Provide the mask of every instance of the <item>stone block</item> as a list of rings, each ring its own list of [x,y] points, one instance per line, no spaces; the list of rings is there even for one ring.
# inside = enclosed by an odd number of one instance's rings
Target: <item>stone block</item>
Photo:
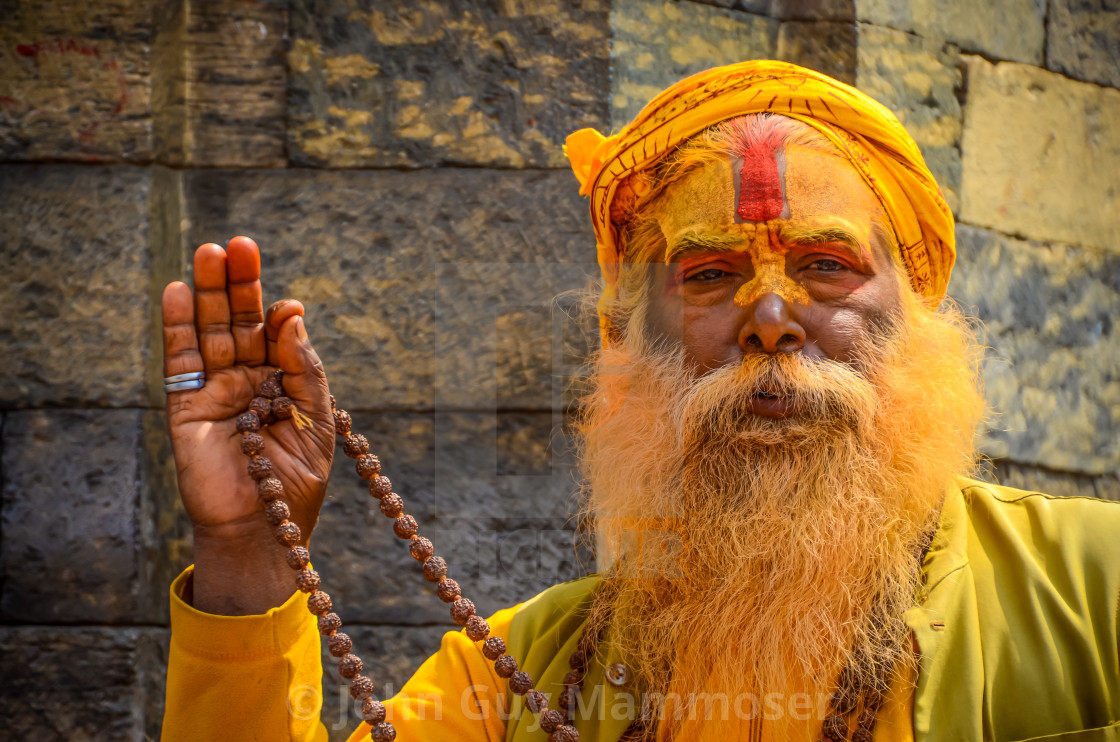
[[[0,375],[6,380],[0,393],[0,405],[11,407],[36,406],[145,406],[148,400],[145,380],[150,351],[148,343],[149,315],[148,199],[151,175],[147,170],[124,167],[108,167],[0,165],[0,233],[6,236],[0,249],[0,295],[6,299],[5,320],[0,326],[0,343],[6,350],[0,358]]]
[[[853,23],[822,21],[788,21],[781,24],[776,55],[780,59],[821,72],[849,84],[854,84],[857,62],[857,29]]]
[[[657,94],[680,79],[712,67],[752,59],[774,58],[780,24],[773,19],[694,3],[665,0],[617,0],[611,8],[611,27],[613,34],[611,53],[613,72],[611,80],[611,125],[616,130],[628,122]]]
[[[949,290],[950,296],[985,323],[983,339],[991,351],[983,373],[989,403],[996,414],[982,448],[987,455],[1026,465],[1095,475],[1115,473],[1120,465],[1120,350],[1114,309],[1120,304],[1120,256],[1099,251],[1018,239],[962,225],[957,228],[958,261]]]
[[[72,742],[78,740],[109,740],[135,742],[158,739],[162,720],[169,631],[158,629],[93,627],[24,627],[0,626],[0,669],[9,688],[0,697],[0,712],[4,717],[6,739],[45,742]]]
[[[819,21],[852,22],[856,19],[855,6],[854,0],[773,0],[769,15],[784,20]]]
[[[1092,497],[1100,499],[1120,499],[1120,478],[1115,474],[1095,476],[1066,472],[1060,472],[1023,465],[1008,461],[1001,460],[994,462],[995,479],[1001,484],[1030,492],[1039,492],[1056,496],[1081,497]]]
[[[376,626],[347,624],[344,630],[354,640],[354,652],[363,658],[364,672],[376,683],[378,698],[385,699],[395,694],[426,659],[439,649],[444,633],[459,627],[421,626]],[[323,662],[323,707],[321,718],[332,742],[345,742],[361,722],[361,704],[351,699],[347,682],[337,674],[337,659],[326,652],[324,641]]]
[[[62,160],[146,162],[152,158],[152,126],[150,46],[154,35],[151,4],[118,0],[90,3],[79,0],[51,0],[36,2],[5,2],[0,29],[0,133],[0,160]]]
[[[966,51],[981,53],[987,57],[1038,65],[1042,63],[1045,31],[1046,0],[901,0],[855,0],[857,20],[877,25],[914,33],[927,39],[949,41]]]
[[[261,244],[266,301],[292,296],[306,303],[308,332],[323,360],[338,403],[351,410],[432,409],[434,405],[494,410],[500,386],[505,405],[551,409],[562,379],[556,380],[549,348],[525,348],[509,338],[548,341],[553,331],[544,314],[557,292],[582,287],[597,270],[590,224],[573,175],[565,171],[526,173],[459,169],[409,173],[364,171],[193,172],[187,176],[185,189],[191,246],[247,233]]]
[[[283,167],[285,163],[287,65],[285,57],[285,39],[287,32],[287,7],[281,0],[266,0],[248,3],[240,0],[211,0],[201,3],[170,2],[157,6],[158,37],[152,51],[156,82],[153,99],[156,158],[170,165],[192,167]]]
[[[449,572],[485,615],[524,600],[551,585],[587,572],[590,559],[584,551],[576,553],[572,517],[578,485],[571,451],[567,449],[551,412],[540,413],[356,414],[354,429],[366,435],[410,513],[419,521],[421,534],[429,537],[450,566]],[[316,569],[322,573],[343,619],[357,623],[452,626],[447,610],[421,576],[419,565],[408,553],[406,543],[393,535],[391,521],[385,518],[354,471],[352,460],[337,454],[327,496],[313,540]]]
[[[735,10],[739,10],[754,14],[775,17],[772,11],[772,6],[781,0],[691,0],[700,4]]]
[[[957,96],[962,84],[962,75],[958,68],[959,56],[956,46],[877,26],[861,24],[859,28],[858,61],[855,86],[893,111],[917,143],[952,209],[958,213],[960,202],[959,193],[961,174],[960,144],[962,128],[962,110]]]
[[[423,168],[446,163],[506,167],[567,167],[561,146],[569,133],[582,127],[606,128],[609,66],[607,5],[596,0],[577,4],[555,0],[493,4],[426,2],[407,4],[376,0],[302,0],[291,7],[291,49],[289,53],[288,146],[291,159],[298,164],[334,167],[402,166]]]
[[[1050,69],[1081,80],[1120,88],[1120,4],[1109,0],[1050,0],[1048,8],[1046,58],[1047,65]]]
[[[1120,169],[1113,165],[1120,161],[1120,91],[1073,81],[1056,74],[1024,65],[1003,63],[995,65],[979,57],[968,58],[968,94],[962,139],[961,221],[1037,240],[1063,242],[1120,252]]]

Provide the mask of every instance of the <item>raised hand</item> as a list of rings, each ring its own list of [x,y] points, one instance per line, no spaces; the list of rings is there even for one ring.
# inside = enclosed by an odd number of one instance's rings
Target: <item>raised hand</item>
[[[282,481],[292,516],[307,540],[317,520],[333,455],[334,428],[325,373],[304,329],[302,304],[291,300],[277,302],[263,315],[259,249],[251,239],[236,236],[225,250],[213,243],[200,246],[194,256],[194,293],[184,282],[171,282],[163,293],[164,376],[205,370],[206,382],[202,389],[168,393],[168,417],[181,497],[194,527],[196,568],[193,586],[193,604],[201,610],[227,614],[260,613],[290,597],[295,578],[284,562],[285,549],[275,541],[247,469],[248,458],[241,453],[235,418],[247,409],[258,385],[275,369],[282,369],[285,392],[313,425],[298,430],[291,420],[277,421],[261,431],[274,475]]]

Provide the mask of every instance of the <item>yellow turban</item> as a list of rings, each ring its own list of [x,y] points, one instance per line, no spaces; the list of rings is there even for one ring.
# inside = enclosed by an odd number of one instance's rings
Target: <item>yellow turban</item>
[[[919,294],[939,300],[944,296],[955,257],[954,224],[952,214],[912,138],[888,109],[858,90],[822,74],[787,63],[759,60],[710,69],[682,80],[658,95],[627,125],[609,138],[592,129],[577,130],[567,138],[565,151],[581,187],[580,195],[590,195],[590,210],[596,236],[598,259],[605,284],[600,310],[617,292],[620,251],[616,224],[611,221],[612,201],[631,175],[648,168],[687,139],[724,120],[752,113],[773,112],[797,119],[817,129],[846,155],[878,197],[888,216],[914,288]],[[603,339],[606,343],[606,319],[602,318]]]

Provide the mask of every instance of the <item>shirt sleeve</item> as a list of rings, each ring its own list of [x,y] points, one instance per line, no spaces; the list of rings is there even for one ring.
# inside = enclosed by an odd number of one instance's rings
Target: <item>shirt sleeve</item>
[[[315,617],[307,611],[302,594],[297,592],[284,604],[257,616],[219,616],[198,611],[187,602],[193,577],[191,566],[172,583],[170,594],[171,635],[164,719],[161,738],[164,742],[197,742],[202,739],[327,742],[328,734],[320,719],[322,700],[321,642]],[[397,695],[385,701],[387,717],[403,740],[464,740],[468,742],[499,742],[504,739],[508,708],[504,682],[474,643],[461,631],[445,634],[440,649],[423,664]],[[507,639],[510,621],[520,605],[491,616],[491,635]],[[370,726],[363,721],[350,737],[351,742],[369,739]]]

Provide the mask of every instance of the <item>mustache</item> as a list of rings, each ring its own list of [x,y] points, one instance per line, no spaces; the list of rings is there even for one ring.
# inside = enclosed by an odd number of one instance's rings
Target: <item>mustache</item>
[[[787,421],[766,420],[766,424],[774,425],[813,422],[851,423],[871,419],[877,407],[878,396],[874,380],[874,369],[882,360],[865,355],[855,363],[795,354],[754,354],[745,356],[739,364],[714,370],[693,380],[682,399],[681,420],[704,420],[705,427],[725,430],[738,428],[747,420],[758,421],[748,408],[753,397],[775,397],[791,400],[794,413]]]

